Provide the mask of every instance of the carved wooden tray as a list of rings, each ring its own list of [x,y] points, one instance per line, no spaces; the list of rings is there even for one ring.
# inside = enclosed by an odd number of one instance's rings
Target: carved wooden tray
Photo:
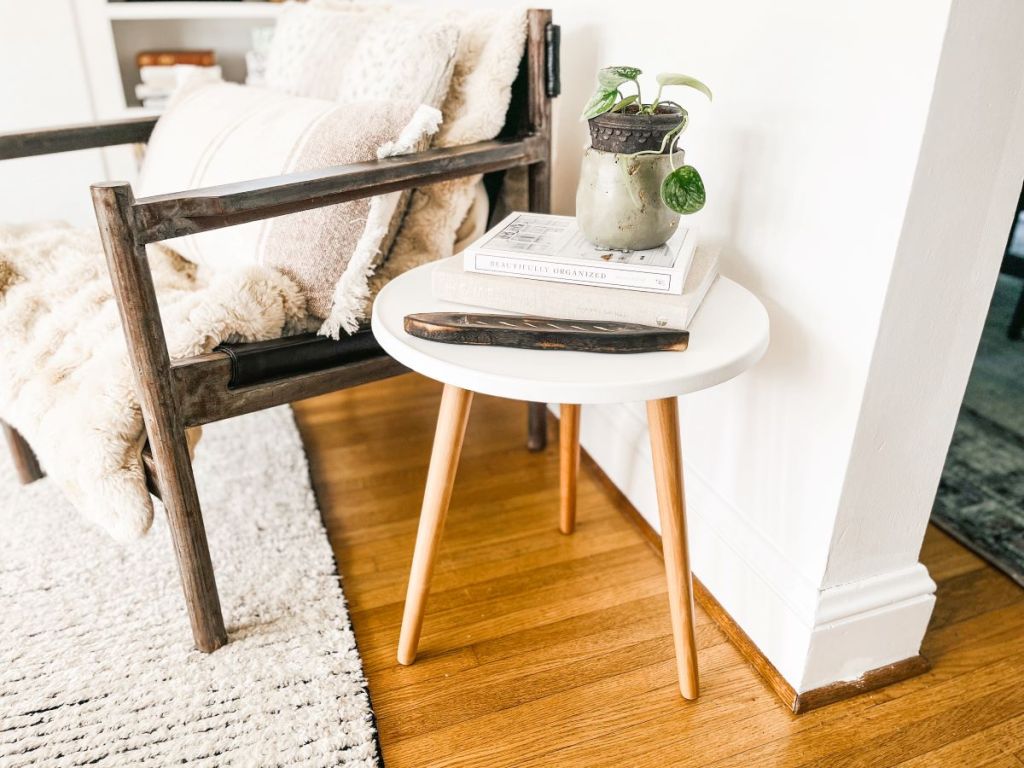
[[[569,350],[608,353],[638,353],[656,351],[681,351],[687,348],[689,332],[659,328],[633,323],[567,320],[539,317],[492,314],[436,312],[406,315],[404,319],[404,330],[411,335],[428,340],[453,344],[499,346],[543,350]]]

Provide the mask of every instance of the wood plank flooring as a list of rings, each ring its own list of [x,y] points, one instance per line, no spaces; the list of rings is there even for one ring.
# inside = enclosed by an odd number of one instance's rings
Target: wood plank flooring
[[[415,666],[401,668],[395,659],[402,606],[441,387],[414,374],[300,403],[295,408],[310,458],[314,482],[340,568],[367,674],[387,768],[411,766],[820,766],[1024,768],[1024,591],[938,530],[929,530],[921,557],[939,584],[937,608],[922,651],[935,665],[928,674],[801,716],[792,716],[701,609],[696,615],[701,670],[701,699],[691,704],[679,698],[662,562],[585,465],[580,470],[578,530],[570,537],[558,533],[557,429],[546,452],[532,455],[525,450],[524,406],[478,395],[475,399]]]

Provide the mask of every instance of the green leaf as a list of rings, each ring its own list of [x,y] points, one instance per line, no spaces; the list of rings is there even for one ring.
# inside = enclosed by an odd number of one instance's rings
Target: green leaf
[[[585,107],[582,114],[582,119],[587,120],[609,111],[615,104],[620,94],[615,90],[598,90],[591,98]]]
[[[602,89],[616,89],[625,82],[634,80],[642,73],[639,68],[624,66],[614,66],[601,69],[598,73],[598,82]]]
[[[712,97],[712,91],[702,82],[686,75],[675,73],[659,73],[656,78],[660,87],[675,85],[685,86],[693,88],[705,94],[711,101]]]
[[[624,98],[614,105],[610,112],[620,112],[627,106],[637,101],[638,97],[636,94],[632,94]]]
[[[673,171],[664,178],[661,188],[662,199],[666,206],[680,214],[691,214],[700,210],[705,206],[706,194],[703,182],[698,172],[693,166],[685,165]]]

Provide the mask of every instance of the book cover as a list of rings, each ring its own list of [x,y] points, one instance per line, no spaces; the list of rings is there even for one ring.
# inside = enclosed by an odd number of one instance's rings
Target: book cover
[[[629,290],[680,294],[696,247],[696,230],[681,227],[667,243],[656,248],[638,251],[618,251],[598,248],[587,241],[580,230],[574,217],[527,213],[513,213],[465,249],[462,261],[467,271],[505,275],[527,279],[621,288]]]
[[[140,68],[147,66],[166,66],[178,64],[187,64],[199,66],[212,66],[216,64],[216,56],[214,50],[148,50],[139,52],[136,57],[136,65]]]
[[[681,294],[659,294],[617,290],[601,287],[550,282],[528,281],[512,277],[464,271],[461,254],[439,262],[433,273],[432,288],[435,298],[477,307],[572,320],[596,320],[630,322],[685,331],[717,276],[719,252],[716,247],[698,246]]]

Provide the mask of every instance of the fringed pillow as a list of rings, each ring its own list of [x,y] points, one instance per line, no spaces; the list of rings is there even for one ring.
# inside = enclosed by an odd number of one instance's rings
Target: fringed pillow
[[[437,109],[410,101],[362,101],[345,103],[292,96],[264,89],[222,83],[185,88],[177,93],[153,130],[136,193],[141,197],[330,167],[423,150],[441,122]],[[355,331],[368,293],[367,280],[402,214],[401,193],[392,193],[178,238],[166,243],[190,261],[208,267],[254,263],[274,268],[291,278],[304,294],[310,314],[322,321],[321,334],[337,337],[341,330]]]
[[[447,96],[459,39],[458,24],[451,19],[438,19],[425,16],[416,18],[383,5],[362,5],[348,2],[322,5],[305,2],[286,2],[278,19],[268,55],[266,84],[269,88],[294,95],[343,101],[370,98],[401,99],[440,107]]]
[[[390,97],[407,94],[408,83],[395,72],[410,72],[410,82],[433,83],[432,42],[440,30],[455,29],[457,36],[450,81],[434,100],[424,96],[423,102],[442,107],[443,123],[433,143],[446,148],[495,138],[503,127],[526,40],[526,12],[522,7],[496,8],[438,8],[434,3],[425,6],[368,4],[331,0],[311,0],[305,3],[289,3],[279,21],[268,68],[278,68],[271,86],[308,96],[345,98],[345,94],[379,82],[377,93]],[[457,237],[465,230],[481,231],[487,216],[480,175],[427,185],[414,191],[393,246],[371,280],[371,294],[375,294],[389,279],[419,264],[452,255]],[[368,317],[370,302],[366,301],[359,315]],[[521,184],[521,173],[510,172],[509,178]]]
[[[427,7],[404,5],[390,7],[387,11],[393,23],[414,23],[426,28],[439,24],[451,24],[459,31],[450,86],[441,106],[443,123],[433,141],[434,146],[451,147],[492,139],[502,131],[511,99],[511,90],[524,52],[526,36],[526,11],[520,6],[501,8],[438,8],[432,4]],[[375,295],[390,279],[420,264],[452,255],[461,230],[476,228],[475,234],[481,233],[487,216],[480,175],[450,180],[419,188],[414,191],[397,237],[385,260],[371,279],[371,295]],[[309,9],[322,17],[331,10],[339,14],[368,14],[373,6],[327,0],[310,0]],[[523,168],[506,175],[506,184],[522,182]],[[361,314],[368,317],[370,304],[367,300]],[[372,29],[377,20],[367,22],[366,30]]]

